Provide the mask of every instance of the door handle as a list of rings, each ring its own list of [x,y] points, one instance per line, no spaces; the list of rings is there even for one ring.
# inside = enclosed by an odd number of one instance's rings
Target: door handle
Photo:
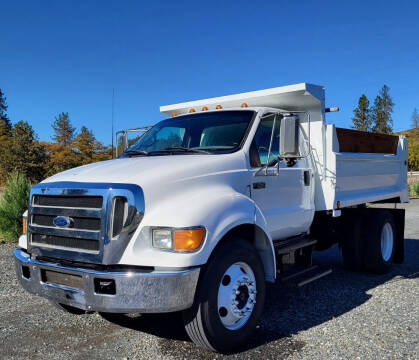
[[[309,186],[310,184],[310,173],[307,169],[305,172],[304,170],[304,176],[303,174],[304,180],[304,184],[305,186]]]
[[[253,189],[262,189],[266,188],[266,183],[264,182],[255,182],[257,183],[253,183]]]

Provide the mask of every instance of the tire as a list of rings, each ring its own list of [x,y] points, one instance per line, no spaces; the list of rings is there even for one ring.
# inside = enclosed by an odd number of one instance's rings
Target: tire
[[[375,273],[384,273],[388,271],[392,264],[395,251],[396,233],[396,228],[392,214],[388,211],[381,211],[375,213],[370,219],[367,229],[366,238],[366,246],[364,256],[364,264],[366,269]]]
[[[349,270],[354,271],[360,271],[364,270],[364,244],[365,236],[362,230],[363,228],[363,220],[358,217],[351,217],[344,229],[342,236],[341,248],[344,267]]]
[[[256,326],[262,312],[265,298],[265,281],[263,265],[255,248],[245,240],[234,239],[220,246],[211,257],[205,270],[200,279],[193,307],[183,312],[183,318],[186,331],[193,342],[199,346],[216,352],[229,353],[245,341],[252,333]],[[234,306],[233,301],[238,301]]]
[[[63,304],[58,303],[53,301],[49,301],[54,307],[62,311],[69,313],[73,315],[82,315],[87,313],[85,310],[74,307],[69,305]]]

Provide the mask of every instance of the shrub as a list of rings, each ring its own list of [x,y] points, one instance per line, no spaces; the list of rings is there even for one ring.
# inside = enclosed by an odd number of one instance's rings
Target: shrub
[[[0,200],[0,233],[4,240],[10,242],[17,241],[19,236],[22,232],[22,215],[27,208],[29,193],[31,185],[29,180],[23,175],[16,172],[11,174],[6,183],[6,187]]]
[[[413,183],[412,189],[413,187],[413,193],[417,196],[419,196],[419,182],[418,182],[414,184]]]

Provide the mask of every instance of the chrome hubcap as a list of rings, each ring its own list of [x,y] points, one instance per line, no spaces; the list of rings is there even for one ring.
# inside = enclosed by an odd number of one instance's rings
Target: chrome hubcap
[[[244,326],[252,314],[256,300],[256,280],[253,272],[249,265],[243,262],[237,262],[230,266],[226,271],[221,279],[218,291],[218,301],[217,305],[219,317],[223,325],[230,330],[236,330]]]
[[[381,239],[381,249],[382,257],[384,261],[388,261],[390,259],[393,249],[393,231],[392,227],[390,223],[386,223],[383,228],[382,230]]]

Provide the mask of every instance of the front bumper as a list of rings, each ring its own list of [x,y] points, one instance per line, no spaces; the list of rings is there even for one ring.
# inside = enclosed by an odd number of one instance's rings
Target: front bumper
[[[17,277],[22,286],[29,292],[46,298],[55,302],[90,311],[121,313],[148,313],[171,312],[186,309],[192,306],[199,275],[200,269],[196,268],[180,271],[162,271],[142,272],[130,270],[118,272],[98,271],[87,269],[66,267],[56,264],[43,262],[31,259],[29,254],[18,248],[14,253]],[[98,293],[97,283],[100,279],[114,283],[114,294]],[[74,287],[69,283],[68,278],[73,279]],[[54,274],[46,279],[45,273]],[[54,280],[50,279],[67,279],[66,281]]]

